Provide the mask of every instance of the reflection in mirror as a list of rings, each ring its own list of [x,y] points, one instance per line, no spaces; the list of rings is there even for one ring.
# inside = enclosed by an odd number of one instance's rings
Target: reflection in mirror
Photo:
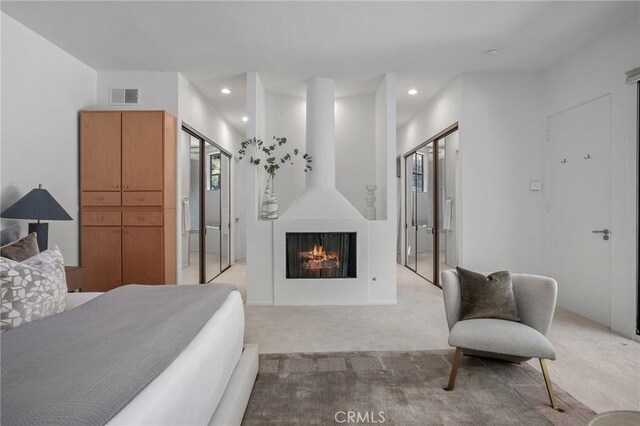
[[[406,256],[406,261],[405,265],[414,271],[416,270],[416,236],[415,203],[416,194],[415,189],[414,167],[415,165],[415,154],[405,157],[405,172],[406,176],[405,181],[405,192],[406,196],[405,203],[405,212],[406,234],[405,238],[406,246],[405,250]]]
[[[434,163],[433,142],[417,150],[415,154],[414,188],[416,193],[417,243],[417,272],[429,281],[434,282],[434,272],[433,268],[434,260],[434,236],[433,232],[434,220],[433,202],[434,190],[434,186],[433,171]]]
[[[413,270],[433,284],[440,285],[439,276],[442,271],[454,268],[459,264],[460,217],[461,211],[457,202],[459,198],[458,131],[454,131],[439,139],[427,143],[405,157],[405,207],[406,241],[405,252],[406,266]]]
[[[206,182],[205,201],[205,265],[206,271],[205,282],[208,282],[220,273],[221,219],[221,154],[218,149],[205,141],[205,147],[204,151],[205,159],[205,168],[204,173]]]
[[[230,250],[230,159],[230,155],[224,152],[212,142],[183,127],[183,147],[189,151],[184,154],[182,214],[183,218],[182,229],[182,266],[182,283],[193,284],[209,282],[231,265]],[[188,155],[188,165],[186,160]]]
[[[200,283],[200,262],[199,243],[200,179],[199,173],[200,165],[200,140],[183,130],[183,140],[184,146],[188,147],[188,160],[187,169],[189,186],[187,195],[183,193],[182,208],[184,213],[187,217],[183,218],[183,263],[182,282],[189,284],[195,284]]]
[[[438,142],[440,161],[440,189],[439,193],[440,199],[440,222],[439,226],[440,236],[440,272],[454,268],[459,265],[458,254],[458,238],[459,232],[458,227],[459,221],[457,220],[456,207],[457,198],[456,193],[456,179],[458,156],[458,131],[455,131],[439,141]]]

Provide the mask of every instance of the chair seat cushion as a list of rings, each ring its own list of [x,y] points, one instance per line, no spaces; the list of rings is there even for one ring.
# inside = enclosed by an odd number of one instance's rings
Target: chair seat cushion
[[[536,330],[522,323],[504,320],[483,318],[459,321],[454,325],[450,332],[449,342],[451,346],[474,350],[508,355],[555,360],[556,356],[555,350],[547,338]]]

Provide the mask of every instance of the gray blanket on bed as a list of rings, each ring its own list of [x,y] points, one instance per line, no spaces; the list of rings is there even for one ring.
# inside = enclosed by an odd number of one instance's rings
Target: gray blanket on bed
[[[129,285],[115,289],[72,310],[4,332],[1,336],[1,425],[101,425],[106,423],[128,403],[179,355],[235,288],[230,285],[214,285],[151,286]]]

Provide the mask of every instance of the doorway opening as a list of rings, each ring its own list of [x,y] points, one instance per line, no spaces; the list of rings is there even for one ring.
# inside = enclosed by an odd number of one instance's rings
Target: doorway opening
[[[459,194],[457,190],[458,152],[458,127],[456,123],[422,144],[404,156],[405,166],[405,266],[440,288],[440,275],[442,271],[455,268],[459,263],[459,247],[460,223],[456,210]]]
[[[183,209],[183,282],[188,283],[207,283],[211,281],[231,266],[231,228],[230,213],[231,195],[230,176],[231,154],[187,125],[183,123],[183,142],[188,148],[188,192],[183,195],[182,203]]]

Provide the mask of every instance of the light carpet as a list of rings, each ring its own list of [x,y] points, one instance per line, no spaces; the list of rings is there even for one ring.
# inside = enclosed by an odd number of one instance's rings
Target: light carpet
[[[260,370],[243,421],[243,425],[324,425],[346,423],[402,425],[584,425],[596,414],[556,385],[555,390],[561,412],[550,408],[542,376],[528,364],[513,364],[481,358],[464,357],[460,365],[455,389],[451,392],[443,391],[448,379],[453,351],[447,350],[401,352],[349,352],[327,353],[267,354],[260,355]]]

